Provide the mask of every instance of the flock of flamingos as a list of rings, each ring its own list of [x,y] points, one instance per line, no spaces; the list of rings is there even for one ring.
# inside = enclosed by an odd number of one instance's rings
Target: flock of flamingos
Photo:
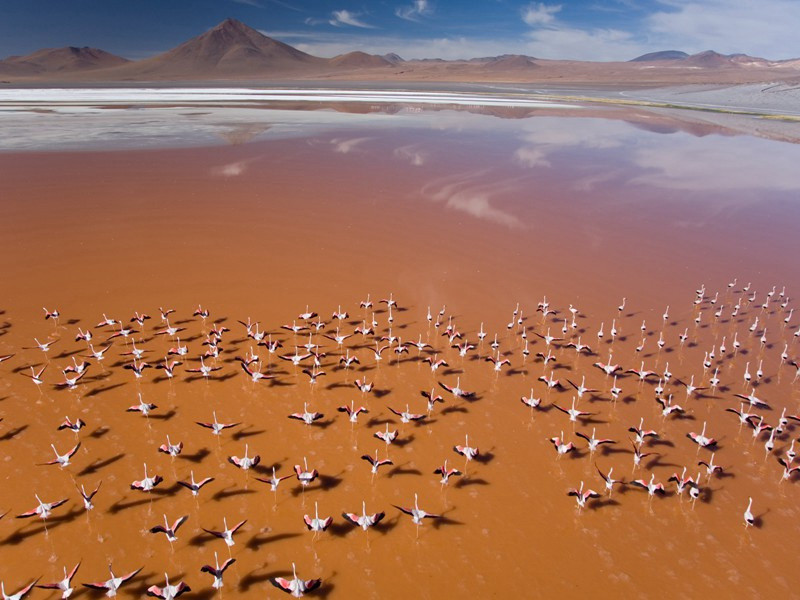
[[[156,377],[174,382],[201,380],[236,374],[268,388],[281,378],[313,388],[346,375],[353,401],[337,407],[341,426],[358,427],[361,414],[388,409],[385,426],[370,432],[387,450],[360,456],[374,478],[391,464],[389,446],[402,442],[403,432],[397,423],[425,426],[430,417],[452,402],[508,402],[469,388],[465,357],[478,369],[509,372],[524,364],[534,366],[529,394],[517,399],[521,419],[554,409],[563,424],[551,438],[554,461],[571,454],[593,461],[609,447],[629,455],[640,476],[626,481],[597,466],[597,480],[577,482],[568,492],[578,511],[599,506],[620,486],[639,488],[650,497],[665,495],[703,499],[705,487],[725,471],[717,461],[716,419],[736,419],[761,444],[775,466],[776,481],[792,481],[800,472],[792,431],[800,418],[787,407],[789,398],[763,397],[759,384],[785,371],[795,384],[800,373],[796,349],[800,335],[785,289],[756,290],[733,282],[713,293],[700,286],[692,303],[692,319],[678,326],[667,308],[651,322],[633,323],[624,299],[598,327],[589,328],[584,314],[575,306],[555,308],[544,298],[529,316],[518,303],[501,333],[487,332],[483,323],[468,330],[445,307],[420,309],[421,325],[411,338],[399,337],[406,310],[393,296],[374,302],[368,296],[351,315],[341,307],[325,318],[308,307],[291,322],[271,330],[248,318],[229,325],[199,305],[191,317],[163,308],[152,316],[138,312],[124,319],[106,315],[88,327],[45,308],[43,330],[29,345],[0,356],[0,379],[26,377],[41,390],[59,388],[88,400],[94,374],[111,370],[134,381]],[[697,444],[697,460],[659,482],[645,460],[661,435],[650,411],[629,426],[627,439],[609,439],[597,436],[598,412],[587,410],[601,400],[609,406],[633,393],[658,402],[661,420],[682,419],[699,401],[716,400],[705,421],[696,420],[680,444]],[[86,511],[101,510],[124,490],[74,477],[75,497],[20,497],[18,506],[2,508],[2,521],[38,520],[46,527],[71,500]],[[432,385],[414,397],[381,401],[370,377],[381,364],[420,364],[430,368]],[[291,473],[266,468],[246,444],[242,456],[228,456],[229,468],[253,472],[276,494],[280,485],[312,490],[320,474],[307,459],[298,459]],[[82,444],[83,419],[70,415],[53,425],[53,439],[41,439],[41,452],[30,462],[67,472]],[[465,474],[469,463],[483,458],[477,442],[466,432],[424,477],[436,477],[443,487]],[[221,593],[225,570],[236,561],[232,549],[245,522],[224,522],[218,529],[198,528],[228,551],[227,559],[203,566],[207,584]],[[151,494],[165,479],[154,467],[158,453],[179,457],[185,446],[168,435],[166,423],[152,421],[165,443],[152,449],[154,460],[126,485],[135,493]],[[683,364],[680,376],[670,373],[669,364],[648,371],[653,356],[672,348],[706,345],[702,362]],[[33,581],[11,594],[2,581],[2,599],[20,600],[37,588],[56,590],[67,599],[77,587],[78,562],[56,582]],[[272,585],[298,598],[326,585],[323,579],[302,579],[292,563],[292,576],[270,578]],[[365,531],[380,526],[389,508],[371,513],[364,502],[341,513],[344,522]],[[114,573],[109,565],[109,574],[81,584],[113,596],[143,568]],[[147,594],[168,600],[191,590],[186,581],[171,582],[168,574],[147,588]],[[394,507],[418,528],[442,516],[425,511],[416,495],[412,504]],[[338,517],[319,514],[318,503],[303,519],[311,537],[322,535]],[[297,427],[318,427],[323,416],[308,401],[285,417],[299,421]],[[188,519],[184,515],[172,521],[166,516],[149,530],[173,543]],[[242,423],[220,421],[211,409],[207,420],[196,423],[213,436],[227,436]],[[743,526],[760,528],[762,519],[754,514],[759,498],[741,498]],[[214,480],[213,474],[196,481],[193,470],[189,479],[175,482],[193,496],[199,497]],[[626,337],[642,341],[618,365],[614,342],[624,327]],[[139,392],[127,410],[148,419],[160,409]],[[13,439],[16,425],[10,412],[0,419],[0,440]],[[715,323],[724,325],[710,342],[700,339],[699,328]],[[247,341],[232,343],[228,337],[245,332]],[[191,337],[199,327],[201,341],[180,341]],[[156,347],[169,348],[162,358]],[[586,379],[602,383],[590,388]]]

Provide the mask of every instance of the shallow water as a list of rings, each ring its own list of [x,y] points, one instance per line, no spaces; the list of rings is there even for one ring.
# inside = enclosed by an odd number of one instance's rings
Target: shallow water
[[[755,390],[773,409],[758,411],[770,424],[798,410],[798,384],[780,352],[797,360],[800,317],[779,306],[800,287],[796,241],[799,146],[696,130],[676,122],[619,112],[570,118],[537,113],[515,120],[451,110],[377,113],[261,111],[219,113],[192,143],[212,146],[106,151],[113,129],[73,129],[72,152],[46,152],[48,139],[68,139],[46,126],[34,152],[2,154],[0,262],[5,282],[0,353],[16,355],[0,365],[2,473],[13,485],[0,487],[2,578],[13,590],[35,577],[56,581],[63,566],[83,560],[75,581],[103,580],[107,560],[120,572],[145,567],[121,595],[136,596],[168,574],[211,598],[211,577],[198,569],[229,550],[202,532],[247,518],[230,553],[238,560],[226,574],[224,592],[239,597],[280,597],[266,579],[296,563],[300,577],[322,577],[321,597],[519,597],[660,595],[662,588],[687,597],[793,594],[798,482],[781,482],[778,460],[798,431],[791,423],[770,456],[725,407],[738,407],[744,369],[765,371]],[[351,337],[345,344],[362,362],[356,371],[340,369],[338,344],[322,337],[325,376],[313,387],[301,371],[257,348],[276,383],[251,383],[235,359],[253,346],[239,321],[251,317],[283,342],[286,355],[308,338],[279,328],[309,307],[328,321],[339,305],[351,315],[340,329],[349,333],[372,314],[357,305],[369,293],[374,302],[392,293],[403,310],[393,311],[392,333],[410,341],[428,340],[450,365],[433,374],[415,347],[398,361],[389,350],[378,367],[368,350],[373,338]],[[157,335],[159,306],[173,308],[190,356],[171,383],[151,369],[135,380],[119,340],[73,391],[55,390],[60,370],[85,349],[73,336],[107,316],[128,319],[135,309],[154,316],[135,337],[155,364],[175,342]],[[610,355],[626,369],[644,367],[705,386],[719,365],[720,388],[692,398],[673,380],[666,388],[689,415],[663,419],[653,398],[656,379],[641,383],[631,373],[617,379],[623,393],[615,404],[610,398],[611,380],[591,364]],[[302,494],[295,480],[283,481],[276,494],[226,461],[243,453],[246,444],[282,476],[305,457],[324,477]],[[715,458],[728,475],[711,479],[695,505],[665,480],[684,466],[692,477],[710,453],[684,437],[704,424],[719,442]],[[578,512],[567,490],[580,484],[602,491],[595,465],[627,479],[656,477],[671,493],[651,500],[643,490],[626,487]],[[574,389],[548,391],[538,376],[551,373],[600,390],[578,404],[595,422],[573,424],[557,409],[533,412],[519,402],[532,389],[548,405],[570,406]],[[446,396],[426,423],[402,425],[387,407],[426,412],[420,392],[457,379],[479,397],[473,402]],[[575,331],[597,356],[581,355],[555,341],[556,367],[534,356],[548,347],[535,333],[559,336],[569,303],[580,309]],[[215,321],[226,326],[218,370],[208,382],[184,372],[204,350],[204,335]],[[467,435],[485,457],[443,488],[432,472],[443,460],[463,471],[464,459],[451,450]],[[73,445],[75,434],[55,429],[66,415],[86,421],[80,449],[69,467],[35,466]],[[628,430],[641,419],[661,435],[634,473]],[[482,322],[489,338],[462,360],[441,335],[449,316],[472,343]],[[11,518],[35,505],[34,492],[46,501],[69,497],[47,526]],[[354,531],[340,513],[359,509],[387,513],[381,531]],[[446,517],[417,528],[391,505],[410,506],[416,492],[422,508]],[[151,497],[128,488],[145,463],[166,479]],[[335,527],[314,540],[301,521],[316,502]],[[190,515],[173,545],[146,530],[164,521]],[[217,478],[194,499],[174,483],[191,472]],[[512,364],[496,374],[486,360],[494,333]],[[140,147],[173,139],[152,108],[139,117],[156,121],[161,138],[144,128]],[[73,482],[92,488],[102,480],[94,511],[84,515]],[[217,438],[194,422],[210,420],[213,409],[221,420],[243,423]],[[562,432],[582,450],[559,460],[548,439]],[[306,403],[326,416],[314,427],[286,418]],[[376,451],[395,461],[373,478],[360,455]],[[389,420],[405,445],[386,447],[371,435]],[[575,431],[619,441],[592,456]],[[158,406],[149,420],[125,410],[140,394]],[[370,409],[353,427],[336,407],[353,401]],[[186,446],[175,460],[155,451],[168,435]],[[730,312],[748,281],[758,294],[731,319]],[[48,360],[43,387],[19,374]],[[30,347],[34,338],[59,337],[47,357]],[[744,529],[742,515],[750,496],[759,527]],[[363,376],[380,391],[363,396],[351,383]],[[545,296],[557,313],[544,319],[535,307]],[[390,326],[384,304],[375,313],[382,336]],[[42,305],[62,312],[57,325],[43,319]],[[427,320],[445,304],[445,322],[437,330]],[[191,314],[199,302],[212,312],[206,323]],[[519,302],[524,323],[505,327]],[[704,370],[702,355],[716,348],[712,369]],[[647,326],[645,348],[637,353],[643,319]],[[699,285],[707,287],[701,305],[692,304]],[[774,284],[778,289],[765,310],[760,307]],[[109,334],[94,328],[96,347]],[[523,327],[532,353],[523,357]]]

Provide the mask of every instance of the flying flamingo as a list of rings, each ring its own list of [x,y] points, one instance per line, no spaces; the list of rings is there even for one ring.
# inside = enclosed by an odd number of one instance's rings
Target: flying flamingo
[[[177,585],[170,585],[167,573],[165,573],[165,579],[166,583],[164,588],[153,585],[147,588],[147,595],[157,597],[163,600],[173,600],[183,594],[192,590],[186,583],[182,581]]]
[[[137,575],[141,571],[143,567],[129,573],[120,577],[114,575],[111,565],[109,564],[110,579],[103,582],[87,583],[83,583],[82,585],[89,588],[105,591],[107,597],[113,597],[117,595],[117,592],[122,585]]]
[[[0,593],[2,593],[3,600],[22,600],[32,589],[37,582],[39,578],[38,578],[29,584],[15,593],[10,595],[6,594],[4,587],[4,582],[0,582]]]
[[[599,498],[601,495],[595,491],[590,489],[583,491],[584,483],[582,480],[579,489],[570,489],[567,494],[569,496],[575,496],[579,511],[585,508],[586,504],[590,499]]]
[[[243,520],[238,523],[231,529],[228,528],[226,518],[223,518],[224,527],[223,531],[215,531],[202,528],[206,533],[224,540],[228,547],[232,547],[235,543],[233,539],[233,534],[237,532],[248,520]]]
[[[195,481],[193,471],[191,471],[191,476],[190,482],[177,481],[178,485],[180,485],[190,490],[193,496],[197,496],[201,488],[208,483],[215,480],[213,477],[208,477],[198,482]]]
[[[385,516],[385,512],[380,512],[369,515],[366,512],[365,502],[362,500],[362,514],[360,515],[353,513],[348,513],[346,512],[342,513],[343,517],[349,522],[354,525],[360,527],[365,531],[380,522]]]
[[[411,516],[412,517],[412,521],[416,526],[418,537],[419,531],[419,526],[422,525],[425,518],[436,519],[441,518],[441,515],[429,513],[419,508],[418,503],[418,496],[415,492],[414,497],[414,508],[410,508],[393,505],[396,508],[402,512]]]
[[[62,593],[61,599],[69,598],[75,589],[71,585],[71,581],[80,566],[81,562],[78,562],[68,574],[66,567],[64,567],[64,578],[57,582],[36,585],[36,587],[44,589],[53,589],[60,590]]]
[[[46,503],[42,502],[36,494],[35,496],[39,504],[36,508],[16,516],[16,518],[27,518],[38,515],[41,519],[46,520],[50,515],[53,509],[65,503],[69,499],[65,498],[54,502]]]
[[[158,525],[153,527],[148,530],[152,533],[164,533],[171,545],[177,538],[177,530],[185,523],[188,518],[188,515],[180,516],[174,523],[170,525],[167,518],[166,514],[164,514],[164,525]]]
[[[210,574],[214,577],[214,581],[212,584],[213,589],[219,589],[223,587],[223,574],[228,567],[236,561],[236,559],[232,558],[227,559],[220,567],[217,554],[215,551],[215,567],[211,567],[210,565],[205,565],[200,568],[201,572],[206,572]]]
[[[305,524],[309,531],[315,531],[314,535],[315,539],[319,532],[323,532],[333,523],[333,517],[328,517],[321,520],[318,514],[318,505],[315,500],[315,516],[313,519],[308,515],[304,515],[303,519]]]
[[[145,462],[144,469],[145,477],[141,480],[136,480],[130,484],[131,489],[137,489],[145,492],[149,492],[157,486],[163,481],[163,477],[157,474],[150,478],[147,474],[147,466]]]
[[[296,572],[295,563],[292,563],[293,577],[290,581],[282,577],[270,578],[272,585],[296,598],[302,597],[305,593],[313,591],[321,586],[321,579],[317,579],[303,580],[297,577]]]

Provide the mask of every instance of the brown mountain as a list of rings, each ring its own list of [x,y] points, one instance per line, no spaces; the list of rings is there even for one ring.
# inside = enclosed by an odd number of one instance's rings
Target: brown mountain
[[[361,52],[352,52],[330,59],[313,56],[269,37],[233,18],[228,20],[164,53],[143,60],[131,61],[92,48],[68,48],[43,50],[24,57],[12,57],[0,62],[0,76],[4,81],[23,80],[86,82],[169,81],[259,81],[301,79],[377,80],[457,82],[598,83],[664,85],[679,83],[749,83],[775,80],[776,73],[784,81],[796,80],[800,71],[800,60],[770,61],[741,54],[725,55],[710,51],[688,56],[676,51],[651,53],[629,62],[600,62],[538,59],[522,55],[506,55],[465,60],[422,59],[405,61],[396,55],[377,56]]]
[[[331,66],[349,68],[368,68],[393,66],[393,63],[381,56],[374,55],[359,51],[352,52],[336,56],[328,61]]]
[[[760,65],[764,66],[770,63],[763,58],[753,57],[744,54],[740,54],[724,55],[711,50],[707,50],[687,57],[681,60],[683,64],[708,68],[713,68]]]
[[[532,57],[521,55],[504,55],[502,56],[485,59],[484,68],[491,70],[502,70],[507,71],[512,70],[528,70],[534,68],[538,68],[539,66]]]
[[[160,79],[168,78],[183,79],[205,79],[268,76],[275,72],[305,71],[323,66],[327,60],[307,54],[288,45],[268,37],[235,19],[227,19],[212,29],[187,41],[171,50],[147,59],[141,60],[116,70],[115,75],[127,78],[150,77]]]
[[[21,76],[28,76],[66,72],[81,71],[114,67],[128,63],[127,59],[112,54],[99,49],[86,47],[66,47],[62,48],[54,48],[42,49],[26,56],[12,56],[0,62],[0,73],[6,73]]]
[[[658,51],[645,54],[632,59],[628,62],[649,62],[667,60],[678,60],[688,58],[690,55],[682,51],[670,50],[665,51]]]

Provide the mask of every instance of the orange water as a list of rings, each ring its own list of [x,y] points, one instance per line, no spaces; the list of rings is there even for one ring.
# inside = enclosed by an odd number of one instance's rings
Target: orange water
[[[3,154],[0,265],[5,278],[0,353],[16,355],[0,365],[0,406],[4,485],[0,488],[2,580],[14,590],[36,577],[52,582],[81,559],[76,582],[105,580],[109,560],[119,572],[145,567],[120,595],[137,596],[167,574],[212,598],[211,577],[198,568],[228,555],[226,544],[202,532],[247,519],[230,554],[238,560],[225,576],[223,593],[244,597],[280,597],[266,579],[297,565],[299,576],[324,580],[317,595],[331,597],[519,597],[660,595],[769,596],[794,593],[797,481],[781,482],[778,460],[798,432],[793,424],[777,440],[772,457],[723,407],[738,407],[746,362],[754,376],[762,359],[764,375],[755,391],[773,406],[763,417],[775,425],[783,407],[796,414],[800,398],[793,368],[779,361],[785,342],[796,359],[798,314],[785,326],[778,292],[764,310],[765,292],[798,289],[793,178],[777,182],[756,158],[764,145],[791,158],[796,147],[746,138],[694,138],[678,131],[689,165],[671,137],[633,130],[623,123],[547,118],[523,135],[504,127],[346,130],[202,149]],[[389,350],[378,367],[368,351],[374,340],[353,336],[344,345],[362,361],[356,371],[339,368],[337,343],[321,337],[326,375],[314,386],[291,363],[270,360],[276,383],[251,383],[235,360],[252,346],[239,322],[250,317],[283,342],[286,355],[308,338],[279,329],[309,307],[328,321],[339,305],[351,314],[341,330],[349,332],[372,313],[357,306],[369,293],[373,302],[392,294],[403,310],[393,311],[392,332],[406,341],[427,340],[450,365],[433,374],[415,347],[398,361]],[[153,316],[136,338],[150,363],[158,363],[173,341],[155,335],[159,307],[174,308],[190,358],[170,383],[152,369],[136,381],[119,340],[73,391],[53,389],[60,370],[86,347],[73,336],[107,316],[128,320],[135,309]],[[609,355],[625,368],[645,367],[705,385],[718,365],[721,389],[693,399],[674,381],[666,386],[689,415],[663,420],[650,383],[620,376],[621,400],[610,402],[611,380],[591,364]],[[685,465],[692,477],[709,454],[684,437],[704,424],[719,443],[715,459],[729,475],[702,482],[703,494],[695,505],[665,480]],[[303,493],[295,480],[283,481],[276,495],[226,460],[243,454],[245,444],[281,476],[305,458],[324,478]],[[627,487],[579,512],[566,491],[581,484],[602,491],[595,465],[627,479],[656,477],[671,495],[650,500],[642,490]],[[575,390],[550,391],[536,378],[550,372],[601,391],[578,404],[597,422],[573,424],[556,409],[533,413],[519,402],[533,388],[545,405],[569,406]],[[449,395],[421,425],[401,424],[387,407],[426,412],[420,392],[457,379],[479,397],[472,403]],[[598,356],[581,356],[555,342],[556,368],[534,357],[548,349],[535,333],[559,335],[570,302],[580,310],[577,331]],[[426,320],[428,305],[435,316],[442,306],[472,343],[482,322],[490,336],[464,360]],[[217,371],[208,382],[181,371],[195,364],[212,323],[227,325]],[[463,470],[465,461],[452,450],[466,435],[485,457],[444,488],[432,471],[444,461]],[[720,173],[712,151],[752,152],[751,186],[732,185],[738,173]],[[661,435],[634,473],[628,429],[641,419]],[[75,434],[55,430],[65,415],[86,421],[79,451],[66,469],[41,464],[74,444]],[[369,512],[386,511],[383,527],[364,533],[345,523],[341,512],[359,512],[364,500]],[[12,517],[35,506],[34,492],[46,501],[69,497],[46,524]],[[416,492],[422,508],[445,516],[419,528],[391,505],[411,506]],[[189,515],[174,545],[146,530],[163,522],[164,512],[170,520]],[[146,464],[166,479],[150,496],[129,489]],[[302,525],[315,503],[336,525],[316,538]],[[497,375],[485,360],[494,332],[512,364]],[[575,431],[591,432],[619,443],[590,457]],[[548,439],[563,431],[583,452],[558,459]],[[213,409],[221,420],[243,423],[217,438],[194,422],[210,420]],[[102,480],[94,511],[85,515],[74,483],[93,488]],[[307,426],[286,417],[304,406],[325,413],[321,425]],[[174,482],[189,478],[216,477],[195,500]],[[405,445],[386,447],[372,436],[388,419]],[[370,409],[354,427],[335,408],[353,401]],[[394,461],[373,477],[360,455],[376,451]],[[731,320],[730,310],[749,280],[758,297]],[[38,388],[19,373],[47,361],[46,384]],[[150,419],[123,410],[139,398],[158,405]],[[175,460],[155,450],[168,435],[185,449]],[[741,516],[751,496],[760,527],[745,529]],[[29,347],[34,337],[59,339],[47,356]],[[362,395],[351,383],[360,376],[374,382],[379,394]],[[385,304],[375,311],[381,336],[389,330]],[[545,296],[557,313],[544,319],[535,306]],[[62,312],[57,325],[43,319],[42,305]],[[703,353],[717,345],[713,369],[703,370]],[[206,322],[190,315],[199,303],[212,312]],[[506,326],[519,302],[524,324]],[[694,306],[695,288],[706,283],[703,304]],[[642,319],[647,325],[645,348],[637,353]],[[532,353],[523,357],[523,325]],[[599,345],[595,334],[602,321],[606,338]],[[96,347],[109,334],[94,328]],[[736,332],[743,346],[734,354],[731,343]],[[689,340],[682,346],[677,336],[688,326]],[[609,341],[612,318],[620,333]],[[719,356],[724,335],[729,354]]]

